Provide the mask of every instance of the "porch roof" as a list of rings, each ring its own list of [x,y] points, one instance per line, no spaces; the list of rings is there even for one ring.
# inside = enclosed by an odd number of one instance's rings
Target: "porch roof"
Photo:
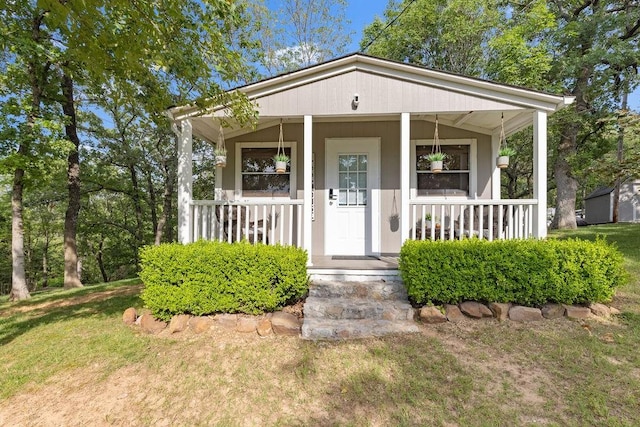
[[[532,124],[532,111],[540,110],[552,113],[573,102],[573,97],[556,95],[435,70],[357,53],[234,89],[245,93],[255,105],[259,114],[258,128],[274,126],[282,119],[291,122],[302,121],[303,115],[313,115],[315,121],[358,121],[397,120],[401,112],[410,112],[414,118],[434,122],[436,113],[441,124],[490,135],[499,131],[503,115],[507,136]],[[191,118],[194,135],[212,141],[217,140],[218,130],[214,119],[225,115],[225,107],[219,106],[206,111],[188,105],[172,108],[169,112],[175,121]],[[234,137],[253,130],[238,126],[225,132],[225,137]],[[356,93],[361,101],[356,107],[351,103]]]

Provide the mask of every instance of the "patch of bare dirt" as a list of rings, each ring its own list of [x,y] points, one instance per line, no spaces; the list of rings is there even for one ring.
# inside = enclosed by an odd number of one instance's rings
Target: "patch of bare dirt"
[[[0,317],[9,317],[18,313],[27,313],[37,311],[43,311],[82,304],[91,302],[104,300],[111,297],[118,296],[125,296],[138,294],[142,291],[143,284],[131,286],[123,286],[108,290],[90,293],[85,295],[75,296],[69,296],[56,300],[33,304],[26,304],[12,307],[0,313]]]

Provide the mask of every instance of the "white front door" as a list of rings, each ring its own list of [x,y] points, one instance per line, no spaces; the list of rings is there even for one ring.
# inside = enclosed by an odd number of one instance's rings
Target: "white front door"
[[[325,255],[376,255],[380,253],[379,199],[380,177],[379,168],[380,138],[334,138],[326,140],[325,189],[324,193],[325,207]]]

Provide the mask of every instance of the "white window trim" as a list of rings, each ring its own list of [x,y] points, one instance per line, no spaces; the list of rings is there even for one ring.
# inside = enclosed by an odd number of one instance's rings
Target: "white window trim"
[[[296,165],[297,161],[296,141],[283,141],[283,147],[291,149],[290,164],[290,193],[288,198],[284,197],[256,197],[248,196],[244,197],[242,194],[242,161],[241,153],[243,148],[278,148],[278,141],[273,142],[244,142],[235,144],[235,198],[254,201],[267,200],[290,200],[296,198],[297,188],[297,169]]]
[[[418,196],[417,191],[416,149],[416,145],[433,145],[434,139],[423,139],[411,140],[410,165],[411,168],[410,190],[411,199],[423,200],[428,199],[472,199],[477,198],[477,140],[469,138],[467,139],[439,139],[439,145],[470,145],[469,162],[469,196]]]

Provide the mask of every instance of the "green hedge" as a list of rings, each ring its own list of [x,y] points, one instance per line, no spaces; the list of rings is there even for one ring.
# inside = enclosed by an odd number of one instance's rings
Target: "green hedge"
[[[615,288],[625,282],[626,274],[622,266],[623,258],[620,252],[613,246],[600,239],[594,242],[579,240],[506,240],[492,242],[476,239],[467,239],[460,241],[407,241],[402,247],[400,257],[400,270],[410,298],[417,303],[458,303],[465,300],[488,302],[509,302],[531,306],[552,302],[571,304],[609,301],[614,294]]]
[[[185,313],[200,315],[224,312],[256,314],[273,311],[302,297],[308,290],[308,278],[306,270],[307,255],[305,251],[296,247],[270,246],[261,244],[214,242],[201,241],[185,245],[175,243],[144,247],[140,252],[141,266],[140,277],[145,285],[141,296],[145,304],[157,318],[168,320],[172,315]]]

